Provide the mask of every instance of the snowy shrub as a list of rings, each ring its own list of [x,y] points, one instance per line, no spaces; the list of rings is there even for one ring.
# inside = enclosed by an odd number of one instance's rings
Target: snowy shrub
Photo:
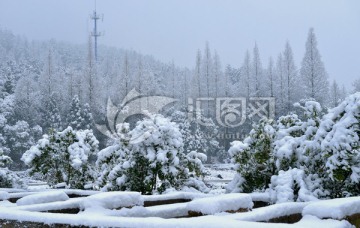
[[[227,154],[224,149],[220,146],[218,141],[216,137],[206,137],[206,134],[210,134],[216,136],[218,128],[214,122],[210,119],[205,117],[200,114],[197,114],[197,119],[188,118],[187,113],[180,111],[174,111],[171,116],[171,121],[176,122],[178,125],[181,133],[183,137],[184,149],[185,153],[193,151],[197,151],[206,154],[209,162],[211,157],[215,157],[221,161],[225,160],[227,158]],[[199,125],[198,121],[204,124]]]
[[[39,140],[37,144],[24,153],[21,159],[24,163],[30,167],[31,174],[38,173],[42,173],[50,185],[62,182],[66,182],[68,186],[76,188],[83,188],[87,182],[92,181],[94,176],[93,169],[90,163],[90,157],[96,154],[98,146],[98,142],[91,130],[84,130],[74,131],[70,126],[63,131],[59,132],[52,131],[49,135],[44,135],[42,139]]]
[[[195,176],[202,174],[202,165],[201,160],[207,157],[192,151],[189,155],[184,155],[182,136],[177,125],[161,115],[150,115],[150,118],[139,121],[134,129],[130,131],[127,124],[120,125],[120,138],[117,144],[100,151],[98,157],[97,164],[101,172],[98,182],[100,186],[107,190],[125,190],[138,191],[144,194],[150,194],[156,191],[161,193],[169,188],[181,188],[189,178],[192,171]]]
[[[306,169],[308,173],[312,173],[318,169],[318,154],[319,148],[316,142],[314,142],[314,137],[320,124],[321,118],[321,113],[322,109],[319,103],[314,101],[308,100],[310,101],[304,101],[302,106],[300,103],[296,103],[295,107],[302,109],[303,113],[303,120],[300,120],[298,116],[294,114],[280,117],[277,123],[277,131],[274,143],[275,162],[277,170],[287,170],[293,168],[297,168]]]
[[[316,101],[304,101],[302,105],[298,103],[294,106],[303,110],[303,121],[295,114],[280,117],[276,123],[270,120],[261,120],[253,129],[248,136],[243,142],[235,141],[229,150],[230,155],[237,168],[238,174],[231,183],[227,187],[227,192],[251,192],[255,190],[263,191],[270,185],[270,189],[282,184],[293,194],[292,198],[289,196],[286,200],[298,200],[296,194],[301,183],[299,178],[294,176],[297,170],[301,171],[302,179],[316,188],[309,188],[309,190],[314,197],[324,197],[327,193],[322,187],[324,182],[323,176],[319,170],[321,163],[319,159],[319,146],[315,139],[318,128],[320,124],[321,110],[321,106]],[[279,183],[280,178],[289,176],[293,179],[287,183]],[[275,202],[283,201],[275,199]],[[314,178],[319,179],[314,182]]]
[[[319,190],[316,188],[320,186],[318,179],[313,179],[308,177],[303,170],[295,169],[290,169],[286,171],[280,170],[278,175],[271,176],[271,182],[268,190],[270,194],[271,201],[275,203],[279,203],[297,201],[297,202],[301,201],[310,201],[317,200]]]
[[[360,183],[360,140],[359,136],[360,132],[360,127],[359,123],[360,119],[360,93],[356,93],[346,98],[339,106],[338,106],[330,110],[323,118],[316,136],[317,141],[321,147],[321,157],[324,164],[323,170],[325,169],[329,179],[327,180],[326,187],[331,193],[331,197],[340,197],[360,194],[359,181]]]
[[[270,178],[274,173],[274,162],[272,158],[273,150],[273,145],[272,145],[276,131],[273,127],[274,123],[272,120],[267,120],[263,119],[256,125],[254,125],[254,129],[250,132],[249,136],[245,138],[243,142],[237,141],[232,142],[229,151],[230,156],[233,163],[236,164],[236,169],[242,178],[236,178],[239,182],[237,186],[233,181],[232,186],[235,187],[243,192],[251,192],[255,190],[264,190],[270,182]],[[228,189],[229,192],[234,190]]]
[[[15,172],[12,171],[7,168],[0,168],[0,188],[11,188],[16,187],[14,188],[22,187],[22,180],[17,176]]]
[[[8,147],[10,149],[11,153],[9,153],[9,157],[10,155],[12,159],[17,165],[16,169],[17,168],[23,168],[25,167],[21,167],[20,160],[23,153],[35,143],[35,138],[33,137],[37,137],[40,131],[40,135],[41,133],[41,127],[39,126],[38,125],[32,128],[29,125],[26,121],[18,121],[13,125],[5,125],[4,130]]]
[[[19,178],[15,173],[11,171],[7,168],[3,168],[7,165],[11,164],[12,162],[11,158],[8,156],[4,155],[2,151],[0,149],[0,188],[4,188],[19,187],[21,186],[21,182]]]

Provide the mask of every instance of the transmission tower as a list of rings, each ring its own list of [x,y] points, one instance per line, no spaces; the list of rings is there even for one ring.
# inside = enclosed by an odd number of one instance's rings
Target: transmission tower
[[[95,9],[93,13],[90,17],[94,22],[94,29],[91,33],[91,36],[95,37],[94,38],[94,49],[95,57],[95,61],[97,61],[97,43],[97,38],[100,36],[102,36],[102,33],[100,32],[98,32],[97,23],[97,21],[101,19],[103,20],[103,15],[101,16],[97,14],[96,9],[96,0],[95,2]]]

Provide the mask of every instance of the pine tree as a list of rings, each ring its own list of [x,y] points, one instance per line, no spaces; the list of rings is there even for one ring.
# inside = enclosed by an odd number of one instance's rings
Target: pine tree
[[[241,68],[241,72],[243,83],[245,87],[246,88],[244,88],[246,92],[245,92],[247,100],[251,95],[252,93],[252,83],[253,85],[251,78],[251,69],[250,54],[248,50],[247,49],[244,59],[244,61]]]
[[[338,106],[338,105],[342,99],[341,92],[339,87],[336,81],[334,80],[332,84],[330,89],[331,101],[331,106],[334,107]]]
[[[76,188],[83,188],[90,182],[94,181],[94,172],[90,162],[92,157],[97,153],[98,146],[98,142],[91,130],[82,130],[76,131],[69,127],[63,131],[59,132],[52,130],[49,135],[45,135],[37,143],[24,153],[21,159],[26,165],[30,167],[30,174],[41,173],[49,184],[55,184],[64,182],[69,186]]]
[[[246,138],[242,141],[236,141],[232,142],[229,151],[232,163],[236,164],[236,169],[240,177],[241,178],[235,178],[231,184],[241,191],[246,193],[250,193],[257,190],[264,190],[270,182],[271,177],[275,171],[274,162],[271,157],[273,153],[273,143],[275,135],[274,122],[271,120],[262,119],[259,123],[253,126],[254,127]]]
[[[307,98],[312,98],[321,103],[322,104],[326,104],[328,97],[329,87],[328,76],[325,70],[324,64],[321,59],[321,56],[317,47],[317,40],[313,28],[310,28],[306,44],[305,54],[302,61],[300,73],[304,84],[305,94]]]
[[[93,124],[94,122],[93,117],[91,111],[90,105],[87,103],[85,103],[82,110],[82,118],[81,129],[92,129]]]
[[[192,185],[193,187],[202,186],[194,183],[194,179],[190,178],[190,172],[194,172],[194,175],[202,174],[201,167],[201,160],[204,156],[195,152],[191,152],[188,156],[183,153],[183,142],[181,133],[177,125],[160,115],[150,115],[150,117],[138,122],[136,126],[133,130],[129,131],[128,123],[118,127],[120,138],[116,144],[99,152],[97,163],[101,170],[101,175],[99,178],[99,184],[107,190],[123,190],[138,191],[144,194],[151,194],[154,192],[163,192],[169,188],[174,188],[179,189],[185,185]],[[195,183],[200,183],[196,180]]]
[[[82,110],[80,106],[80,103],[78,95],[75,95],[72,100],[68,116],[67,117],[67,125],[72,127],[75,131],[76,130],[82,129],[82,126],[81,126],[84,121],[83,115],[82,114]]]
[[[285,46],[285,49],[283,53],[283,58],[284,64],[283,62],[285,80],[286,82],[286,101],[285,103],[287,107],[288,112],[292,109],[292,106],[296,99],[299,99],[299,95],[298,97],[296,93],[296,88],[298,87],[297,78],[297,70],[294,62],[293,53],[289,43],[288,41]]]
[[[263,71],[261,62],[260,57],[259,50],[257,44],[255,44],[255,46],[253,50],[253,54],[252,71],[252,78],[254,86],[254,92],[253,96],[258,97],[262,95],[262,91]]]
[[[44,117],[43,130],[44,128],[45,132],[51,130],[49,129],[60,130],[62,129],[62,122],[60,112],[58,106],[58,102],[56,98],[56,94],[54,93],[52,93],[49,98],[48,97],[45,103],[44,114],[43,112]]]

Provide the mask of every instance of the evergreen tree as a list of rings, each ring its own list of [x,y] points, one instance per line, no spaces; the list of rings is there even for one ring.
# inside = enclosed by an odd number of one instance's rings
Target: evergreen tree
[[[243,192],[248,193],[259,190],[265,190],[270,182],[270,178],[275,172],[274,162],[272,157],[273,151],[273,143],[275,135],[274,123],[273,120],[268,120],[262,119],[258,124],[254,125],[248,137],[245,138],[244,141],[236,141],[232,142],[229,151],[232,163],[236,164],[236,169],[241,178],[235,178],[231,184],[237,189]]]
[[[83,188],[90,182],[94,181],[94,175],[93,168],[91,165],[91,157],[97,153],[98,146],[98,142],[91,130],[82,130],[76,131],[69,127],[64,130],[65,131],[57,132],[52,129],[49,135],[45,135],[37,143],[24,153],[21,159],[27,166],[30,166],[30,174],[41,173],[49,184],[55,184],[64,182],[69,186],[75,188]]]
[[[84,121],[81,108],[79,99],[77,95],[75,95],[72,100],[68,116],[67,117],[67,125],[70,126],[75,130],[83,129],[82,128],[82,126],[81,126]]]
[[[57,130],[61,130],[62,128],[62,122],[60,112],[58,106],[58,101],[57,101],[55,93],[52,93],[50,97],[46,100],[43,116],[44,114],[43,130],[44,128],[45,132],[50,130],[52,129]]]
[[[185,185],[191,185],[194,187],[205,187],[190,177],[190,172],[194,172],[195,175],[201,173],[201,160],[198,158],[205,158],[195,152],[190,152],[188,156],[183,153],[183,142],[181,133],[177,125],[160,115],[150,115],[150,118],[139,121],[134,129],[129,132],[128,124],[119,126],[120,132],[120,138],[118,143],[113,146],[100,151],[97,163],[100,167],[102,172],[98,183],[107,190],[125,190],[138,191],[144,194],[150,194],[154,192],[162,192],[169,188],[175,188],[179,189]]]
[[[93,123],[94,122],[93,117],[91,111],[90,105],[87,103],[85,103],[82,110],[82,120],[81,129],[92,129]]]
[[[300,73],[304,84],[305,94],[307,98],[312,98],[321,103],[322,104],[326,104],[328,97],[329,87],[328,76],[325,70],[324,64],[321,59],[321,56],[317,47],[317,40],[313,28],[310,28],[306,44],[305,54],[302,61]]]

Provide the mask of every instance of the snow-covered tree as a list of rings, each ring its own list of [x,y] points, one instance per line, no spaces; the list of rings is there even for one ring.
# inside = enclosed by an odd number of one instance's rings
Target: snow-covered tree
[[[0,187],[3,188],[21,187],[21,183],[22,183],[18,176],[17,176],[15,172],[10,171],[7,167],[8,165],[12,163],[12,161],[10,157],[5,155],[4,154],[2,150],[0,150]]]
[[[256,97],[262,96],[262,91],[263,91],[262,87],[263,75],[262,63],[261,63],[259,50],[257,44],[255,44],[253,51],[253,59],[251,71],[252,72],[251,76],[251,80],[253,81],[254,88],[254,92],[252,95]]]
[[[241,68],[241,72],[243,84],[245,88],[244,88],[245,90],[246,98],[248,98],[251,96],[252,92],[252,86],[251,71],[251,65],[250,54],[248,50],[247,50],[245,55],[243,63]]]
[[[356,79],[352,84],[353,88],[353,92],[356,93],[356,92],[360,92],[360,79]]]
[[[331,83],[330,93],[331,101],[330,103],[331,107],[335,107],[338,106],[338,105],[342,99],[341,92],[340,88],[336,81],[334,80],[332,84]]]
[[[30,169],[30,174],[41,173],[49,184],[54,184],[64,182],[71,187],[80,188],[84,188],[85,185],[94,180],[93,168],[91,164],[91,157],[97,153],[98,146],[98,142],[91,130],[82,130],[76,131],[69,127],[59,133],[53,130],[48,135],[44,135],[37,143],[24,153],[21,159]]]
[[[23,167],[20,165],[21,160],[20,159],[23,153],[31,147],[37,139],[38,136],[40,135],[42,131],[40,126],[36,126],[32,129],[26,121],[18,121],[13,125],[6,125],[4,129],[4,133],[6,138],[7,146],[8,147],[10,151],[10,155],[13,161],[17,164],[18,167]]]
[[[92,129],[93,123],[94,122],[93,117],[90,106],[88,103],[85,103],[82,110],[82,120],[81,129]]]
[[[45,101],[45,105],[43,114],[43,118],[44,120],[42,124],[44,131],[44,132],[48,131],[52,129],[57,130],[61,130],[62,128],[62,121],[59,108],[58,105],[58,100],[55,93],[54,93]]]
[[[150,117],[138,122],[135,128],[128,132],[129,129],[127,123],[120,127],[121,131],[119,142],[116,144],[99,152],[97,163],[101,170],[101,175],[99,179],[99,184],[107,190],[125,190],[138,191],[144,194],[150,194],[155,191],[162,192],[169,188],[180,188],[185,185],[190,185],[189,181],[194,181],[189,176],[191,170],[195,174],[199,174],[199,162],[203,155],[199,156],[196,152],[189,153],[188,158],[183,151],[183,142],[181,133],[177,125],[161,115],[150,115]]]
[[[236,166],[239,178],[235,178],[231,184],[235,189],[244,192],[252,192],[256,190],[264,190],[270,182],[271,177],[275,171],[274,162],[271,157],[273,153],[273,143],[276,132],[274,128],[274,121],[270,120],[262,119],[259,123],[253,126],[253,129],[243,141],[236,141],[232,142],[229,152],[231,160]],[[229,190],[233,192],[233,189]]]
[[[317,41],[313,27],[309,31],[307,40],[305,48],[305,54],[302,61],[300,72],[304,86],[306,98],[312,98],[321,103],[321,104],[325,104],[328,100],[329,87],[328,76],[325,69],[324,64],[321,59],[321,56],[317,46]]]
[[[359,143],[360,135],[360,93],[356,93],[346,98],[340,105],[330,110],[323,118],[316,136],[316,140],[321,146],[321,157],[324,164],[323,170],[324,169],[328,175],[329,179],[327,180],[326,189],[329,190],[332,197],[340,197],[352,195],[358,195],[360,192],[359,184],[360,180],[360,147]]]
[[[292,105],[295,101],[299,99],[297,92],[297,88],[299,87],[297,77],[297,71],[294,60],[293,55],[293,53],[290,45],[288,41],[285,46],[285,49],[283,53],[283,59],[284,75],[286,83],[286,103],[287,109],[289,112],[292,108]]]
[[[71,103],[70,109],[67,118],[67,125],[72,127],[74,130],[78,130],[81,129],[81,125],[84,120],[83,121],[82,111],[78,95],[75,95],[72,100]]]

